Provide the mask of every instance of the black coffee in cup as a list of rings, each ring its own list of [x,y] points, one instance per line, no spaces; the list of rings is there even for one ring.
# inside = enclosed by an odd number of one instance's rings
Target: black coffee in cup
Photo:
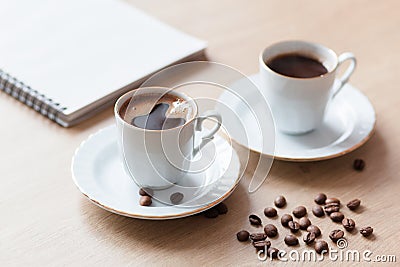
[[[169,93],[163,95],[159,94],[142,94],[130,99],[123,104],[119,112],[120,116],[128,123],[136,127],[149,130],[165,130],[174,128],[185,124],[192,114],[193,111],[190,104],[185,100]]]
[[[265,63],[269,68],[278,73],[286,76],[298,78],[311,78],[320,76],[325,74],[328,72],[324,65],[319,61],[313,58],[297,53],[292,53],[288,54],[282,54],[268,59]]]

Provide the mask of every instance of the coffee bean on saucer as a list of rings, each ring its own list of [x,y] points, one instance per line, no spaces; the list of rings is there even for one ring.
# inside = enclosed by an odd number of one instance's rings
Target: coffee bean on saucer
[[[360,229],[360,233],[365,237],[366,237],[370,236],[373,232],[373,228],[371,227],[364,227]]]
[[[214,207],[211,208],[203,212],[205,217],[208,218],[214,218],[218,217],[219,214],[218,210]]]
[[[330,214],[330,219],[331,217],[332,221],[337,222],[341,222],[344,218],[344,217],[343,213],[339,212],[334,212]]]
[[[341,230],[337,229],[338,230],[333,230],[329,235],[329,237],[332,241],[336,243],[339,239],[343,238],[344,234],[345,233]]]
[[[323,240],[320,240],[316,241],[316,242],[314,246],[315,251],[319,254],[323,254],[322,253],[326,254],[328,252],[329,248],[327,242]]]
[[[311,226],[307,227],[307,232],[313,232],[315,235],[315,237],[319,237],[321,235],[321,231],[318,227],[314,225],[309,225]]]
[[[361,201],[359,199],[356,199],[349,201],[346,206],[351,210],[356,210],[360,205]]]
[[[178,192],[171,194],[170,199],[171,203],[175,205],[179,204],[183,199],[184,195],[182,193]]]
[[[322,207],[320,206],[316,206],[312,208],[312,212],[316,217],[320,217],[324,216],[324,211]]]
[[[228,211],[228,209],[227,205],[221,202],[221,204],[220,202],[217,206],[216,204],[216,209],[217,209],[219,214],[226,214]]]
[[[293,221],[293,217],[289,214],[284,214],[281,218],[281,224],[285,227],[287,227],[289,222],[292,221]]]
[[[328,198],[325,200],[325,204],[337,203],[340,207],[340,200],[337,198],[336,198],[330,197],[332,198]]]
[[[269,247],[271,248],[268,248],[267,252],[267,256],[268,256],[273,259],[276,259],[277,258],[279,253],[279,249],[273,247]]]
[[[290,234],[286,236],[285,235],[284,241],[286,245],[290,246],[294,246],[298,244],[298,238],[295,236]]]
[[[262,223],[261,219],[256,215],[253,214],[249,216],[250,225],[251,224],[257,226],[261,225]]]
[[[293,221],[289,221],[288,224],[288,226],[291,232],[294,233],[298,232],[298,231],[300,228],[300,226],[298,222]]]
[[[278,229],[272,224],[267,224],[266,226],[265,224],[264,231],[268,237],[274,237],[278,235]]]
[[[320,193],[316,195],[314,199],[315,203],[319,204],[320,205],[326,204],[325,203],[325,202],[327,198],[326,194],[322,193]]]
[[[254,234],[250,234],[250,239],[253,241],[258,241],[265,240],[267,237],[268,236],[264,233],[252,233]]]
[[[354,220],[353,220],[349,218],[345,218],[342,220],[342,224],[346,231],[347,230],[349,232],[353,231],[355,228],[355,224]]]
[[[303,235],[303,241],[308,245],[314,242],[314,241],[316,237],[314,232],[307,232],[307,233]]]
[[[152,204],[152,200],[150,196],[141,196],[139,200],[139,204],[142,206],[150,206]]]
[[[296,218],[300,218],[306,215],[307,213],[307,211],[305,207],[303,206],[299,206],[295,208],[292,213],[293,213],[293,214]]]
[[[353,168],[358,171],[362,171],[364,169],[365,165],[365,164],[364,160],[360,159],[355,159],[353,163]]]
[[[150,197],[154,195],[154,191],[150,188],[140,188],[139,193],[142,196],[150,196]]]
[[[271,244],[269,240],[262,240],[260,241],[256,241],[252,243],[254,247],[255,247],[258,252],[260,250],[265,251],[269,249],[267,248],[269,248]]]
[[[299,219],[299,221],[300,229],[304,230],[308,229],[306,228],[311,225],[311,221],[306,217],[303,217]]]
[[[329,203],[324,206],[324,209],[325,213],[329,215],[334,212],[338,212],[340,209],[340,207],[338,203]]]
[[[286,200],[284,196],[281,195],[279,196],[275,199],[274,203],[276,207],[281,208],[285,206],[286,204]]]
[[[250,235],[248,231],[244,230],[240,231],[239,231],[236,236],[237,236],[237,238],[240,242],[244,242],[248,240]]]
[[[277,215],[277,211],[276,209],[271,207],[268,207],[264,209],[264,212],[265,216],[270,217],[275,217]]]

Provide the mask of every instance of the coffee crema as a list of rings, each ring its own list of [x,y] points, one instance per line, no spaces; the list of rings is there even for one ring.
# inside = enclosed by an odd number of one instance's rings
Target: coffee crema
[[[322,63],[317,60],[307,56],[297,53],[286,53],[288,54],[283,54],[273,57],[270,59],[266,60],[265,64],[271,69],[279,74],[291,77],[300,78],[311,78],[321,76],[327,73],[328,71]]]
[[[185,100],[169,93],[163,95],[163,94],[150,93],[135,96],[124,103],[121,107],[119,111],[120,116],[128,123],[136,127],[149,130],[165,130],[175,128],[184,125],[189,118],[192,116],[193,110],[190,104]]]

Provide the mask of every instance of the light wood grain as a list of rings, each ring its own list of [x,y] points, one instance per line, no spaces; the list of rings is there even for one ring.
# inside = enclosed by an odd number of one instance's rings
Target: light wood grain
[[[337,159],[313,163],[300,163],[274,162],[269,178],[258,192],[250,195],[246,193],[246,182],[251,175],[257,158],[254,154],[241,185],[226,202],[229,207],[228,214],[212,220],[199,216],[169,221],[145,221],[126,218],[102,210],[87,201],[72,183],[70,168],[71,158],[77,146],[90,134],[114,122],[110,108],[79,126],[69,129],[59,127],[5,94],[0,92],[1,155],[0,185],[0,263],[4,266],[38,266],[71,265],[75,266],[112,265],[255,265],[259,262],[251,245],[237,242],[235,234],[240,229],[257,230],[249,225],[247,218],[250,213],[260,214],[265,222],[270,221],[279,225],[278,220],[269,220],[262,215],[263,208],[272,205],[274,197],[281,193],[288,198],[288,207],[278,211],[280,215],[291,211],[298,203],[312,208],[314,195],[320,191],[347,201],[355,197],[362,199],[363,209],[355,213],[344,209],[345,215],[354,218],[358,226],[371,225],[375,230],[374,240],[362,238],[359,234],[347,234],[350,249],[370,249],[375,254],[395,254],[399,262],[400,225],[397,218],[400,212],[400,125],[399,121],[400,105],[399,77],[400,61],[400,17],[398,13],[400,1],[326,1],[183,1],[145,1],[131,0],[130,3],[182,30],[209,41],[208,56],[210,60],[228,64],[250,75],[258,70],[257,57],[262,48],[274,42],[285,39],[302,39],[320,42],[339,52],[352,51],[357,56],[359,64],[351,82],[368,96],[376,109],[378,120],[376,133],[366,145],[352,153]],[[328,240],[328,232],[338,227],[327,219],[317,219],[309,212],[311,220],[322,227],[324,239]],[[362,172],[354,172],[351,167],[353,158],[364,158],[368,167]],[[272,241],[274,246],[287,249],[282,240],[288,229],[279,228],[280,236]],[[334,264],[328,259],[324,264]],[[305,245],[296,248],[301,251]]]

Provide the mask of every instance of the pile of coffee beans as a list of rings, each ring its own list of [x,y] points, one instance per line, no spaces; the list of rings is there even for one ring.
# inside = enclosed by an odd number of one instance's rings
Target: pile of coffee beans
[[[295,246],[299,245],[299,240],[295,234],[302,230],[305,231],[302,240],[306,245],[313,246],[316,252],[320,254],[328,251],[329,247],[326,241],[318,238],[322,235],[320,228],[316,225],[313,225],[311,221],[307,216],[307,208],[304,206],[297,206],[292,212],[293,216],[287,213],[282,215],[280,219],[282,226],[289,229],[291,233],[288,233],[283,240],[287,246]],[[356,228],[356,224],[353,219],[345,217],[340,210],[341,206],[341,202],[338,198],[332,197],[327,197],[325,193],[320,193],[315,196],[314,201],[317,205],[311,209],[314,216],[319,217],[328,216],[334,223],[341,223],[345,231],[352,232]],[[272,258],[276,258],[279,251],[277,248],[271,247],[271,241],[267,239],[278,236],[278,228],[273,224],[269,223],[264,226],[264,232],[260,232],[250,233],[246,230],[241,230],[236,234],[237,238],[240,242],[251,242],[257,251],[263,251]],[[286,206],[286,198],[281,195],[275,199],[274,203],[275,207],[266,207],[263,214],[268,218],[274,218],[278,217],[277,208],[282,208]],[[329,234],[329,238],[335,243],[346,235],[342,229],[334,229]],[[259,227],[263,225],[262,219],[257,214],[251,214],[248,219],[251,226]],[[360,207],[361,201],[358,199],[353,199],[345,205],[351,211],[355,211]],[[361,235],[365,237],[372,235],[373,231],[372,227],[368,226],[360,229]]]
[[[141,196],[139,200],[139,204],[142,206],[150,206],[152,203],[152,197],[154,193],[154,191],[150,188],[140,188],[139,193],[140,197]]]

